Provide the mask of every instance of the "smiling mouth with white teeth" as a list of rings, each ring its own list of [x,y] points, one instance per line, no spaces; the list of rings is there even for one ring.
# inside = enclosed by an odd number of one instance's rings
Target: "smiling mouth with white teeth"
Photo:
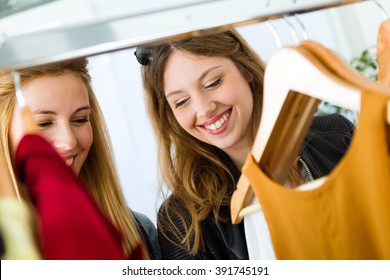
[[[228,111],[222,115],[220,119],[219,119],[215,122],[214,123],[209,125],[205,125],[204,127],[211,131],[215,131],[219,129],[228,119],[230,114],[231,114],[231,110]]]

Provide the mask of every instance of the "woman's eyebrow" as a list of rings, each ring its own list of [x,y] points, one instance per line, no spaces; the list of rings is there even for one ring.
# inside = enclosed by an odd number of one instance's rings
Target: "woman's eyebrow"
[[[221,65],[216,65],[218,66],[215,66],[205,70],[202,74],[198,79],[198,81],[201,81],[207,74],[216,69],[222,67]]]
[[[91,110],[91,106],[89,105],[85,105],[87,106],[84,106],[80,108],[79,108],[72,113],[74,114],[84,110]]]
[[[56,115],[57,113],[53,111],[47,110],[36,110],[32,112],[34,116],[35,115],[41,114],[48,115]]]
[[[58,114],[54,111],[48,110],[37,110],[33,111],[33,114],[36,115],[40,114],[45,115],[56,115]],[[74,114],[84,110],[91,110],[91,106],[90,105],[86,105],[86,106],[81,107],[75,110],[73,113]]]
[[[207,74],[216,69],[222,67],[221,65],[216,65],[218,66],[215,66],[205,70],[200,76],[198,79],[198,81],[201,81]],[[177,94],[181,92],[181,90],[175,90],[177,91],[173,91],[166,94],[166,98],[167,98],[173,95]]]

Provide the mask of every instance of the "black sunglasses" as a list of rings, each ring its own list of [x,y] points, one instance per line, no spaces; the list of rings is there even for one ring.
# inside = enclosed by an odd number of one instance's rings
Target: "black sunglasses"
[[[142,65],[145,66],[150,64],[153,59],[152,54],[152,47],[147,47],[143,48],[141,47],[137,47],[134,53],[138,62]]]

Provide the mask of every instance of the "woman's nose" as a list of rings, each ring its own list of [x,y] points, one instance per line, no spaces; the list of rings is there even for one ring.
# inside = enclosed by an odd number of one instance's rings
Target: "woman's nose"
[[[77,145],[77,140],[75,135],[71,127],[66,125],[62,126],[59,126],[56,132],[55,139],[53,142],[53,145],[56,149],[65,151],[74,149]]]
[[[207,94],[202,94],[202,95],[195,98],[195,102],[197,117],[199,118],[203,118],[207,119],[211,117],[217,106],[216,107],[216,102],[208,96],[205,95]]]

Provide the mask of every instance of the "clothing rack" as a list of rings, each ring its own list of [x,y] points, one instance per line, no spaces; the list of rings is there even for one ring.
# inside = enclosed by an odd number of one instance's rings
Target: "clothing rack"
[[[201,1],[187,1],[187,4],[182,4],[154,10],[139,11],[125,16],[103,20],[90,21],[85,23],[1,37],[0,29],[0,73],[81,57],[95,55],[142,45],[155,44],[163,41],[184,38],[206,34],[226,29],[291,15],[304,13],[366,1],[365,0],[250,0],[205,0]]]

